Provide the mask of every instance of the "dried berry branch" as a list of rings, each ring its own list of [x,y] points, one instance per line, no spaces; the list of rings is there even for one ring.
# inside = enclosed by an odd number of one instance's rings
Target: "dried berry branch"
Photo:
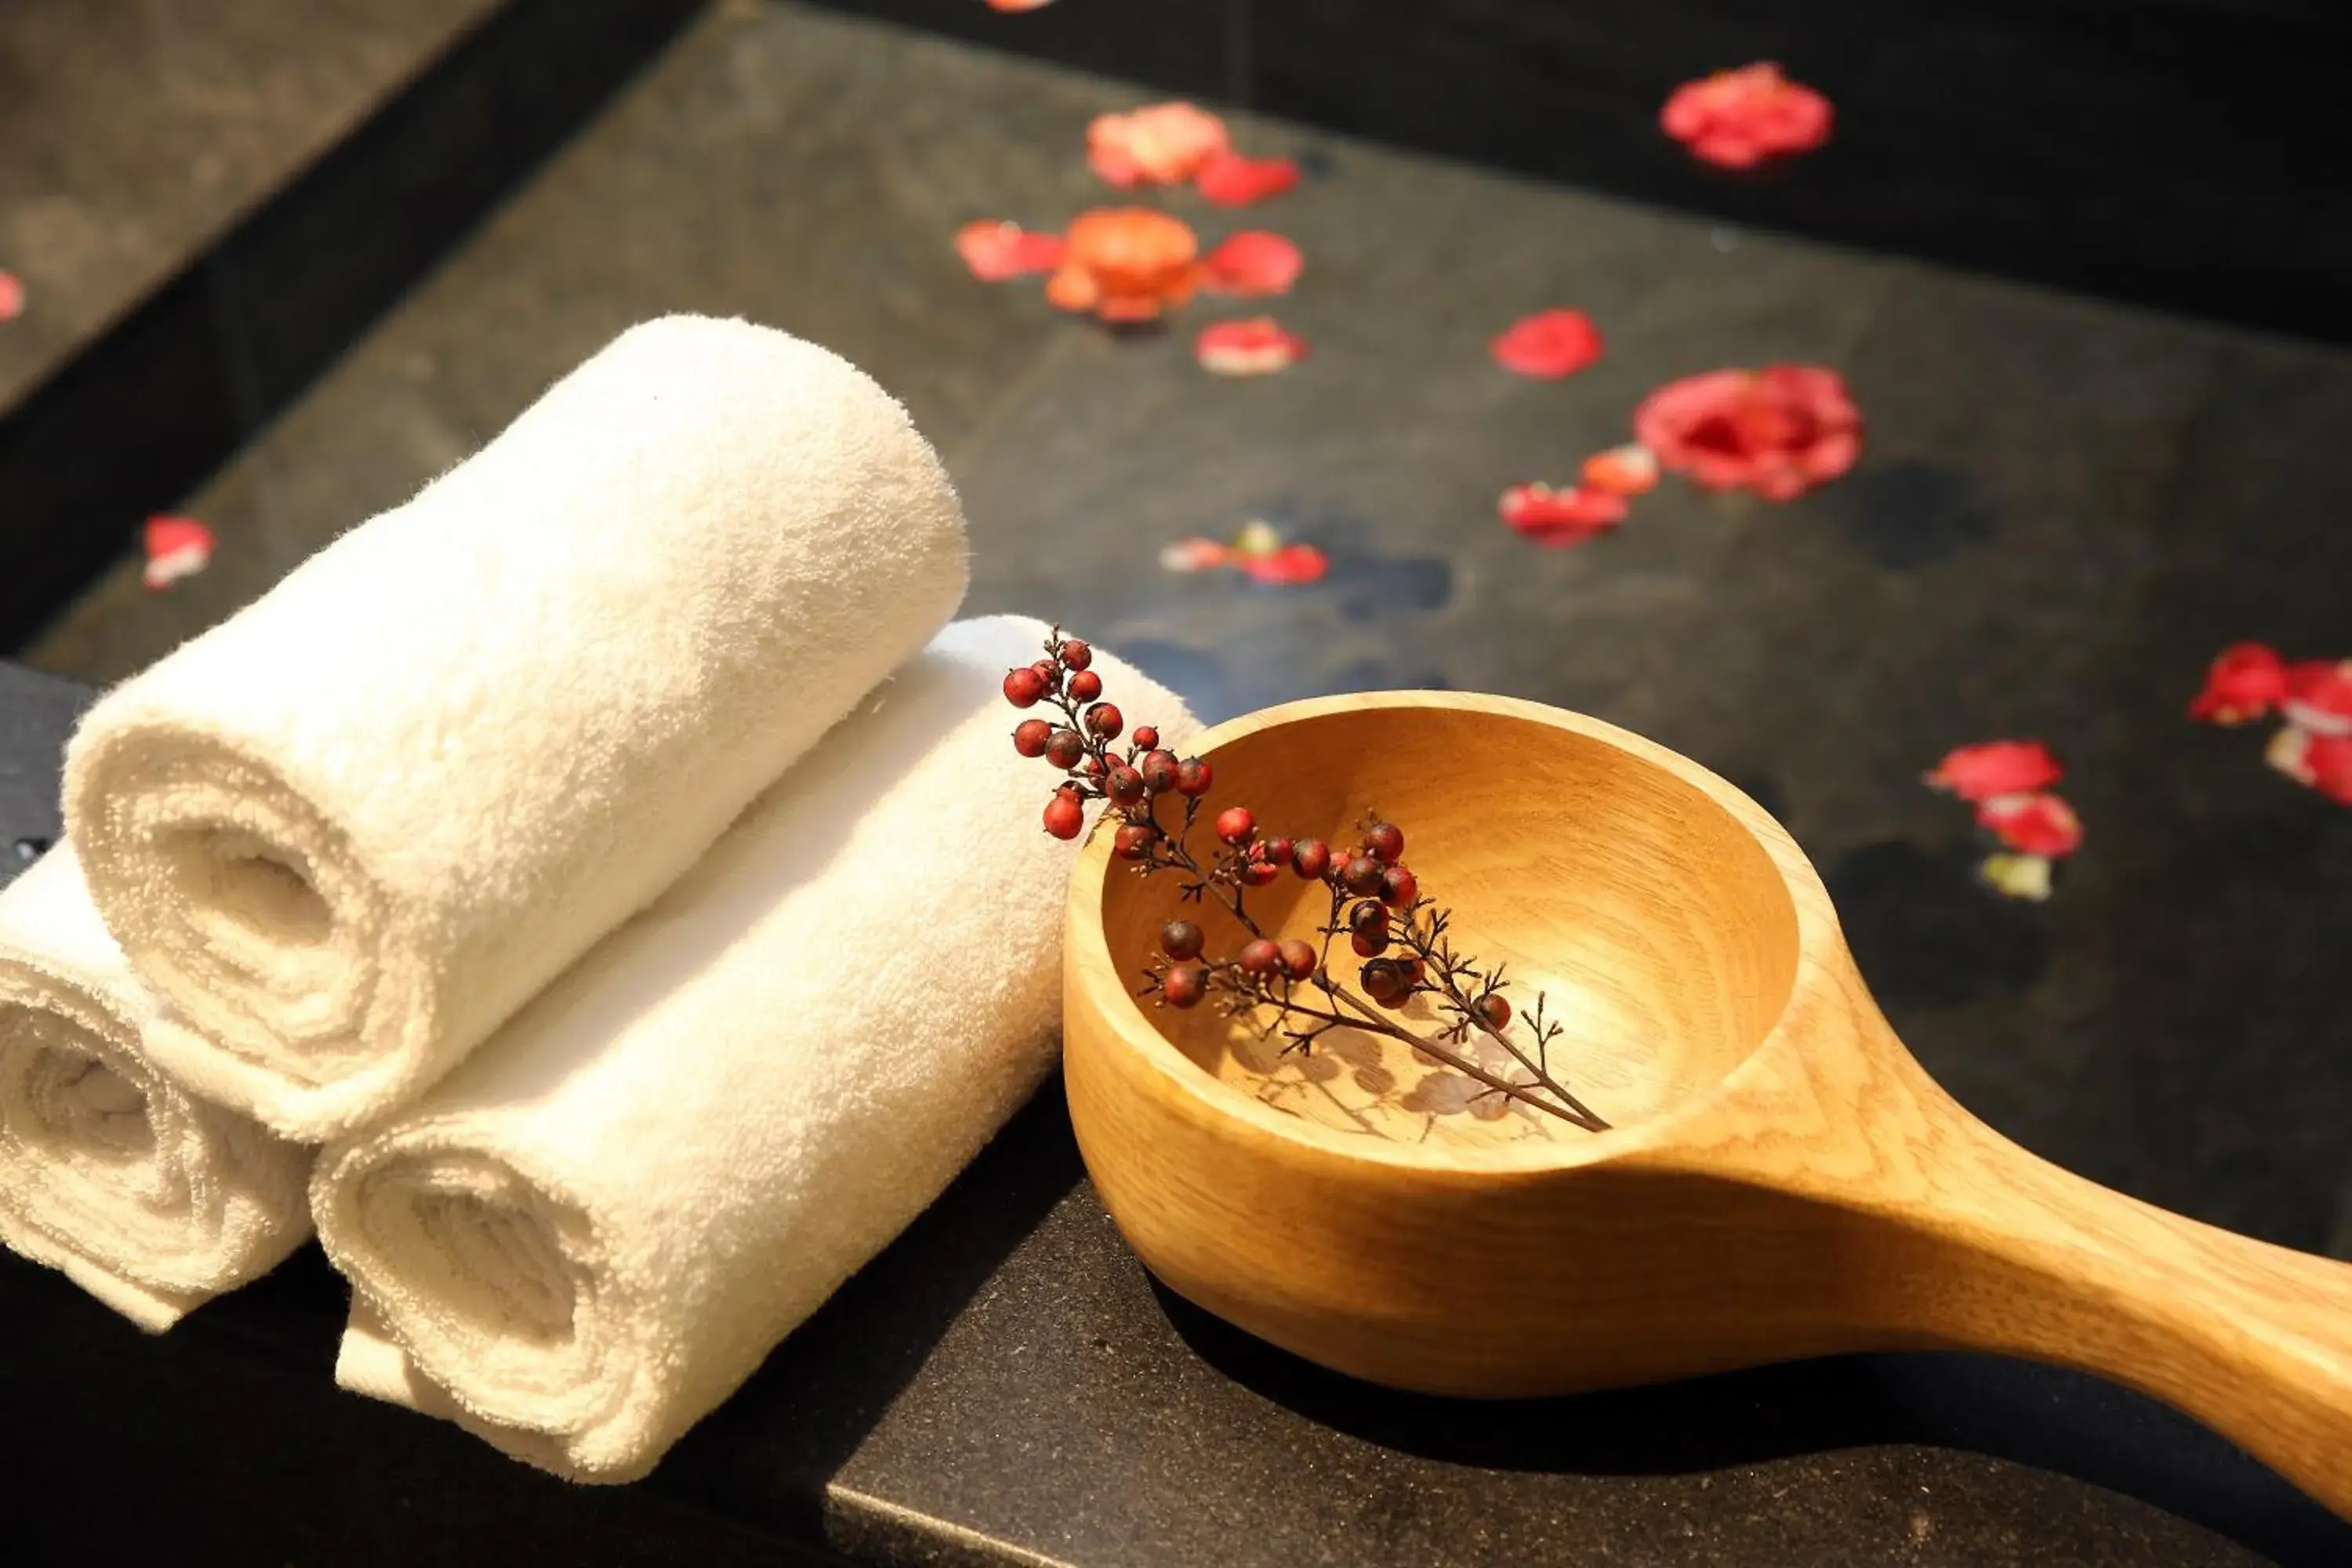
[[[1231,958],[1204,957],[1205,933],[1189,919],[1168,921],[1141,992],[1165,1005],[1191,1009],[1213,994],[1229,1016],[1255,1017],[1271,1009],[1261,1034],[1283,1033],[1287,1051],[1306,1052],[1332,1029],[1350,1029],[1391,1037],[1485,1086],[1481,1089],[1597,1132],[1609,1125],[1552,1076],[1548,1055],[1563,1026],[1546,1019],[1542,994],[1524,1025],[1530,1045],[1515,1038],[1503,965],[1486,971],[1451,945],[1450,913],[1421,896],[1417,878],[1402,861],[1405,836],[1398,826],[1368,815],[1354,849],[1338,853],[1321,839],[1264,836],[1245,805],[1223,808],[1212,824],[1219,847],[1203,864],[1189,842],[1214,775],[1209,763],[1162,749],[1155,728],[1139,725],[1122,753],[1123,713],[1107,700],[1087,645],[1054,630],[1036,662],[1008,671],[1003,687],[1008,701],[1024,710],[1049,702],[1065,720],[1024,719],[1012,736],[1021,755],[1044,758],[1066,773],[1043,812],[1045,831],[1070,840],[1084,831],[1086,803],[1102,799],[1118,817],[1113,851],[1139,875],[1178,872],[1181,898],[1198,903],[1213,897],[1251,936]],[[1249,912],[1246,895],[1287,872],[1328,886],[1331,902],[1320,948],[1298,937],[1276,942]],[[1387,1016],[1426,995],[1450,1021],[1432,1034],[1420,1034]],[[1519,1079],[1480,1063],[1466,1048],[1475,1035],[1495,1043],[1527,1077]],[[1354,990],[1334,977],[1332,944],[1344,935],[1360,963]],[[1182,800],[1181,825],[1161,823],[1159,807],[1171,795]]]

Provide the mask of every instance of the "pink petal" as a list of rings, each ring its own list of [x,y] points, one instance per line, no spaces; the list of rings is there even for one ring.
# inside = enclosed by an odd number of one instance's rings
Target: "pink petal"
[[[1296,163],[1281,159],[1255,160],[1226,151],[1213,155],[1203,163],[1195,176],[1196,188],[1212,204],[1227,206],[1246,205],[1286,192],[1297,186],[1301,174]]]
[[[1164,570],[1185,574],[1196,573],[1225,565],[1231,552],[1226,545],[1215,540],[1195,537],[1172,542],[1161,549],[1159,562]]]
[[[1852,468],[1860,457],[1861,442],[1859,436],[1850,432],[1843,432],[1824,437],[1801,452],[1799,458],[1806,479],[1811,483],[1819,483],[1840,477]]]
[[[1060,236],[1028,232],[1009,222],[981,220],[964,225],[954,240],[957,251],[974,276],[984,281],[1001,281],[1029,273],[1053,270],[1059,265],[1065,247]]]
[[[1708,133],[1690,144],[1690,151],[1699,159],[1720,167],[1737,169],[1751,167],[1762,160],[1765,151],[1742,132],[1716,131]]]
[[[203,571],[208,563],[215,542],[210,530],[198,521],[184,517],[158,516],[148,519],[144,530],[145,563],[142,572],[142,583],[151,590],[160,590],[174,581]]]
[[[1244,231],[1228,237],[1202,260],[1202,285],[1213,290],[1238,297],[1286,294],[1303,269],[1303,257],[1297,246],[1284,237],[1265,231]]]
[[[1207,327],[1196,338],[1195,353],[1198,363],[1213,374],[1237,377],[1278,373],[1307,354],[1307,341],[1283,329],[1272,317],[1259,317],[1247,320],[1221,322]]]
[[[1229,132],[1222,118],[1181,100],[1148,106],[1125,114],[1108,113],[1095,117],[1087,132],[1089,164],[1107,181],[1118,186],[1175,184],[1192,178],[1206,160],[1230,149]]]

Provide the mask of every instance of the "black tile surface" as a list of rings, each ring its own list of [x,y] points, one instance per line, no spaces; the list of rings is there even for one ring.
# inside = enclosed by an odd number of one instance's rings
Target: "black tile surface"
[[[694,10],[693,0],[446,0],[398,12],[362,0],[308,9],[250,0],[213,8],[107,5],[12,7],[0,32],[16,72],[47,85],[0,119],[0,143],[13,154],[0,182],[0,221],[24,256],[31,305],[0,334],[0,647],[14,647],[133,537],[142,519],[183,495],[271,416]],[[31,154],[19,165],[10,136],[22,129]]]
[[[331,0],[294,7],[262,0],[79,0],[72,4],[16,4],[0,15],[0,265],[26,281],[28,310],[0,330],[0,411],[14,406],[337,142],[498,7],[499,0]]]
[[[974,284],[948,247],[961,221],[998,215],[1048,227],[1104,197],[1079,159],[1086,120],[1134,90],[782,5],[718,11],[191,504],[223,540],[209,573],[149,596],[126,561],[35,647],[47,668],[112,679],[248,600],[325,540],[466,455],[554,375],[629,321],[670,308],[740,311],[813,335],[872,368],[941,447],[972,518],[975,609],[1059,616],[1134,656],[1213,718],[1315,691],[1409,683],[1498,689],[1595,712],[1689,752],[1764,798],[1825,870],[1864,969],[1905,1037],[1969,1104],[2050,1158],[2188,1212],[2306,1248],[2347,1241],[2347,1040],[2332,948],[2352,859],[2352,816],[2266,772],[2257,734],[2192,727],[2180,710],[2221,642],[2267,637],[2302,656],[2342,652],[2352,358],[1753,233],[1264,122],[1243,125],[1246,145],[1308,154],[1317,174],[1295,195],[1240,217],[1175,203],[1212,237],[1253,223],[1298,238],[1308,270],[1279,313],[1316,351],[1279,378],[1225,384],[1192,365],[1189,329],[1114,339],[1056,316],[1029,283]],[[635,1495],[884,1562],[1265,1563],[2340,1563],[2352,1536],[2226,1445],[2139,1398],[2074,1376],[1970,1357],[1869,1356],[1593,1399],[1496,1407],[1402,1399],[1323,1376],[1158,1296],[1081,1180],[1057,1098],[1050,1095]],[[1707,500],[1671,480],[1613,537],[1567,553],[1535,550],[1494,521],[1495,494],[1625,437],[1631,404],[1665,376],[1786,355],[1843,367],[1871,424],[1857,472],[1790,506]],[[2038,732],[2061,750],[2090,838],[2049,906],[2003,903],[1969,882],[1966,811],[1916,782],[1951,744]],[[224,1369],[217,1387],[254,1412],[232,1452],[260,1469],[398,1439],[458,1468],[459,1434]],[[314,1264],[208,1309],[161,1348],[226,1335],[256,1359],[323,1360],[341,1305]],[[1160,572],[1160,543],[1255,514],[1331,549],[1331,579],[1293,591]],[[1566,384],[1517,381],[1486,361],[1486,340],[1517,313],[1554,303],[1591,310],[1610,353]],[[94,1456],[72,1351],[19,1373],[22,1406]],[[47,1290],[70,1317],[70,1291],[18,1268],[0,1289]],[[500,1506],[469,1480],[444,1506]]]
[[[1002,13],[975,0],[817,0],[827,8],[998,48],[1011,49],[1055,64],[1152,84],[1167,91],[1245,102],[1251,88],[1249,42],[1254,0],[1119,0],[1115,4],[1052,4],[1027,12]]]
[[[1817,238],[1863,245],[2213,317],[2336,338],[2352,336],[2343,284],[2352,274],[2352,204],[2341,179],[2352,137],[2333,102],[2352,57],[2352,12],[2322,0],[2170,0],[2156,6],[2104,0],[1930,0],[1861,8],[1844,0],[1784,0],[1769,7],[1716,0],[1202,0],[1180,38],[1168,37],[1167,6],[1062,5],[1003,17],[970,0],[833,0],[841,9],[910,22],[961,37],[1413,147]],[[1832,144],[1793,169],[1725,174],[1696,163],[1656,128],[1659,107],[1680,82],[1758,59],[1776,60],[1831,97],[1839,119]],[[1220,42],[1228,63],[1223,80],[1195,61]]]
[[[61,835],[58,783],[65,738],[94,693],[82,685],[13,665],[0,664],[0,888],[7,884]]]

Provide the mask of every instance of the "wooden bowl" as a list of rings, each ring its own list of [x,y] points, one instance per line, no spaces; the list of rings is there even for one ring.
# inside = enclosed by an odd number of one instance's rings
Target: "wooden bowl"
[[[1178,1293],[1263,1338],[1338,1371],[1397,1387],[1465,1396],[1537,1395],[1657,1381],[1821,1353],[1907,1345],[1982,1348],[2084,1367],[2139,1387],[2214,1425],[2340,1512],[2352,1512],[2352,1268],[2214,1230],[2077,1179],[2000,1138],[1943,1093],[1895,1038],[1864,988],[1817,874],[1786,833],[1747,797],[1690,761],[1610,725],[1529,702],[1457,693],[1397,692],[1313,700],[1234,720],[1194,742],[1216,772],[1208,806],[1248,803],[1266,830],[1345,840],[1370,807],[1402,825],[1423,891],[1454,910],[1459,947],[1507,967],[1522,1015],[1539,992],[1566,1029],[1551,1052],[1555,1075],[1612,1126],[1598,1134],[1497,1099],[1403,1045],[1370,1035],[1328,1035],[1303,1057],[1206,1006],[1181,1013],[1137,999],[1159,927],[1181,910],[1208,927],[1212,952],[1237,945],[1230,915],[1179,903],[1177,877],[1130,875],[1097,832],[1073,875],[1066,941],[1066,1075],[1076,1136],[1100,1196],[1142,1260]],[[1276,935],[1312,934],[1329,912],[1323,892],[1291,877],[1250,895],[1252,913]]]

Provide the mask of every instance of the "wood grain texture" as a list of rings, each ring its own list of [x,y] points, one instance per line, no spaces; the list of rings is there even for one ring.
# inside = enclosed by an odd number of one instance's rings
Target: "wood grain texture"
[[[1247,801],[1269,832],[1339,834],[1370,806],[1402,823],[1423,890],[1455,910],[1464,948],[1509,963],[1523,1012],[1539,990],[1570,1027],[1552,1058],[1559,1078],[1615,1127],[1598,1135],[1450,1092],[1445,1071],[1405,1050],[1327,1037],[1308,1068],[1210,1013],[1145,1008],[1133,998],[1154,931],[1178,907],[1174,879],[1118,875],[1099,833],[1073,876],[1066,950],[1066,1073],[1076,1136],[1101,1197],[1142,1259],[1178,1292],[1262,1337],[1334,1369],[1398,1387],[1463,1395],[1536,1395],[1658,1381],[1838,1351],[1934,1346],[1999,1351],[2095,1371],[2164,1399],[2224,1433],[2341,1514],[2352,1517],[2352,1268],[2201,1226],[2070,1175],[1999,1137],[1939,1089],[1894,1036],[1861,982],[1817,874],[1781,828],[1744,795],[1686,759],[1599,721],[1507,698],[1408,691],[1316,700],[1244,717],[1201,738],[1218,774],[1210,806]],[[1253,910],[1268,928],[1308,929],[1322,900],[1287,881]]]

